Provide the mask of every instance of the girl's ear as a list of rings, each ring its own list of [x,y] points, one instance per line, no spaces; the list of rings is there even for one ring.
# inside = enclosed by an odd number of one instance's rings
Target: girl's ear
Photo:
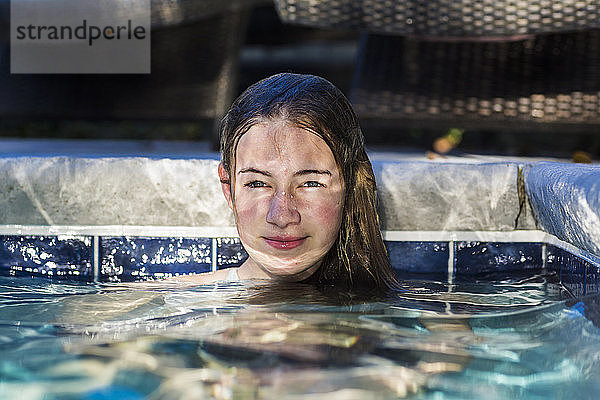
[[[221,187],[226,200],[230,209],[233,211],[232,191],[231,188],[231,181],[229,173],[226,169],[222,162],[218,165],[218,173],[221,184]]]

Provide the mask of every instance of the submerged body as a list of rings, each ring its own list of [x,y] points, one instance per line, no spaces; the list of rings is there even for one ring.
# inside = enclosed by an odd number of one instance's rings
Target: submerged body
[[[418,391],[417,398],[433,400],[443,398],[529,399],[596,398],[599,392],[600,329],[560,298],[560,286],[544,276],[484,283],[407,282],[408,291],[386,301],[342,305],[323,301],[311,285],[288,284],[295,289],[293,301],[253,304],[249,287],[239,284],[201,286],[159,283],[80,285],[57,285],[46,279],[0,278],[5,297],[0,298],[0,336],[3,340],[0,376],[0,398],[32,400],[43,398],[135,398],[178,399],[201,398],[253,398],[278,399],[297,397],[326,398],[397,398]],[[585,309],[598,311],[598,304],[584,298]]]

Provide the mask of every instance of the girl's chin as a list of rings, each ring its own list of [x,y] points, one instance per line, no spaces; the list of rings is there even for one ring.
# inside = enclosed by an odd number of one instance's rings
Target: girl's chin
[[[306,251],[295,252],[294,250],[295,255],[289,254],[282,256],[281,252],[272,249],[256,250],[255,248],[247,247],[247,251],[251,262],[257,267],[261,269],[271,276],[284,278],[289,277],[293,277],[297,275],[306,275],[299,280],[307,278],[318,269],[321,261],[325,254],[321,254],[321,252],[315,252],[311,253]]]
[[[284,279],[303,280],[311,276],[318,268],[320,264],[320,260],[308,261],[304,260],[305,262],[293,264],[294,265],[287,265],[283,262],[270,264],[262,264],[262,267],[270,276]]]
[[[274,278],[301,280],[308,278],[319,266],[315,266],[315,262],[304,262],[300,263],[296,261],[287,259],[280,259],[273,257],[265,258],[261,257],[260,259],[253,259],[254,263],[268,275]]]
[[[307,263],[307,252],[299,250],[278,250],[271,247],[267,247],[258,249],[250,248],[247,250],[250,256],[259,263],[265,265],[281,266],[281,268],[293,268],[294,266]]]

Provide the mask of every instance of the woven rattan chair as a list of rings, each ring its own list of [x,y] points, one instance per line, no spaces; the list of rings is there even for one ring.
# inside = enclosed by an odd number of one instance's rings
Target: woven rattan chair
[[[8,117],[81,118],[108,119],[159,119],[180,120],[215,119],[221,116],[229,105],[236,86],[236,71],[239,49],[243,41],[248,12],[251,7],[269,0],[152,0],[151,75],[9,75],[9,45],[7,37],[0,37],[0,116]],[[0,19],[1,31],[8,32],[8,0],[0,0],[0,14],[4,11],[4,18]]]
[[[287,22],[312,26],[365,30],[374,33],[384,33],[398,35],[413,35],[439,37],[464,37],[507,36],[563,32],[600,27],[600,1],[591,0],[424,0],[274,0],[281,18]]]
[[[377,0],[354,1],[348,0],[275,0],[279,14],[283,20],[291,23],[315,26],[365,30],[351,98],[361,118],[398,119],[433,125],[439,122],[456,126],[503,127],[510,125],[532,128],[553,124],[560,126],[600,124],[600,1],[502,0],[457,1],[449,0],[409,1]]]

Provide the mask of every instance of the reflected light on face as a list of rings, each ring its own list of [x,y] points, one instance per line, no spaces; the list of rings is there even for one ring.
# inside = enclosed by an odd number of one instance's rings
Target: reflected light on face
[[[334,243],[338,235],[342,216],[344,187],[333,154],[322,138],[284,121],[271,121],[253,126],[239,141],[235,159],[234,202],[229,198],[230,208],[235,204],[236,223],[240,238],[249,255],[248,260],[238,269],[241,279],[262,278],[295,281],[306,279],[318,269],[322,259]]]

